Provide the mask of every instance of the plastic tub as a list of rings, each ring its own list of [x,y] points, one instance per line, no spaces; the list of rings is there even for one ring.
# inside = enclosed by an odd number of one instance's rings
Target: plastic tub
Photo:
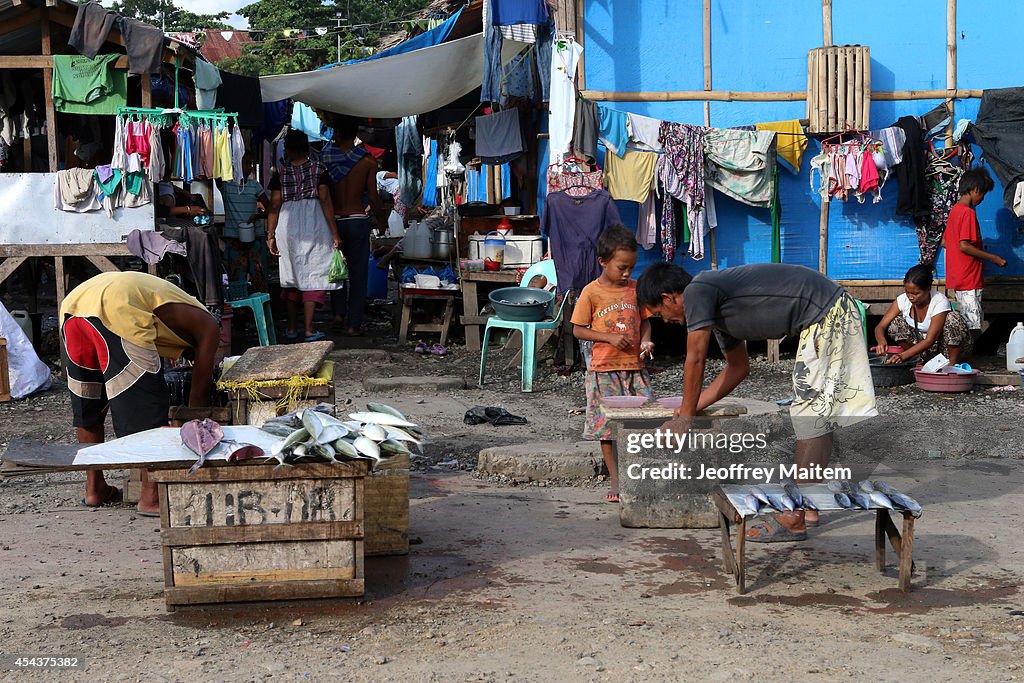
[[[965,373],[928,373],[916,368],[914,372],[917,386],[921,389],[926,391],[950,393],[960,393],[972,391],[979,371],[975,370]]]
[[[874,387],[890,387],[906,385],[914,381],[913,369],[918,363],[913,360],[889,364],[885,363],[885,357],[875,355],[870,357],[870,368]]]
[[[602,404],[606,407],[611,408],[639,408],[649,401],[648,397],[640,396],[605,396],[600,399]]]
[[[551,303],[554,299],[554,294],[545,290],[527,287],[507,287],[495,290],[489,293],[488,297],[497,315],[506,321],[527,322],[542,322],[550,313]]]

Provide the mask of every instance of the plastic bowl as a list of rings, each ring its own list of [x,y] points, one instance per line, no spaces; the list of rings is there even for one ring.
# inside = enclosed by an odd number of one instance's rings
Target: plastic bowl
[[[601,402],[605,407],[612,408],[639,408],[649,401],[648,397],[640,396],[606,396],[601,398]]]
[[[891,387],[905,385],[914,382],[913,368],[918,364],[914,359],[900,363],[886,364],[884,356],[872,355],[868,359],[874,387]]]
[[[663,397],[656,400],[662,406],[668,408],[675,409],[680,407],[682,402],[682,396],[671,396],[667,397]]]
[[[507,287],[495,290],[489,293],[488,297],[497,315],[504,320],[519,322],[540,322],[550,315],[551,304],[554,299],[554,294],[545,290],[528,287]]]
[[[976,370],[966,373],[928,373],[916,368],[914,372],[917,385],[920,389],[933,392],[960,393],[971,391],[974,386],[977,375],[981,373]]]

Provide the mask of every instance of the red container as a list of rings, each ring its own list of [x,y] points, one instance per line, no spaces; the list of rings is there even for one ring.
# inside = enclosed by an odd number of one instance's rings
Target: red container
[[[915,368],[914,372],[917,386],[921,389],[926,391],[950,393],[960,393],[972,391],[979,371],[973,370],[967,373],[929,373]]]

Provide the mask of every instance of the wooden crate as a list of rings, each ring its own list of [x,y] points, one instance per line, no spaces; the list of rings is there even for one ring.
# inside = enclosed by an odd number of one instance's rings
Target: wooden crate
[[[150,474],[159,487],[166,605],[169,611],[180,605],[233,602],[361,596],[364,592],[363,529],[365,462],[338,464],[309,464],[276,470],[270,465],[208,465],[189,476],[184,470],[155,471]]]
[[[365,517],[365,534],[364,547],[366,555],[406,555],[409,550],[408,534],[409,520],[409,456],[402,455],[382,461],[364,481]]]
[[[0,337],[0,402],[11,401],[11,396],[7,348],[7,339]]]
[[[258,396],[255,401],[245,390],[232,390],[228,392],[229,400],[228,406],[231,425],[262,425],[266,420],[278,415],[277,403],[288,395],[288,386],[283,384],[260,387],[257,392]],[[333,361],[325,361],[317,375],[328,380],[327,384],[310,386],[302,389],[301,396],[293,405],[289,406],[285,412],[311,407],[322,401],[333,405],[335,401],[333,378],[335,365]]]

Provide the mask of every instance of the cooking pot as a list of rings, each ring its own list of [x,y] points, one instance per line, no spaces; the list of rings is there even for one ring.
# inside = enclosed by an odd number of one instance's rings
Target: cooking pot
[[[431,241],[432,249],[432,258],[436,260],[450,260],[452,253],[454,238],[453,233],[445,228],[437,228],[432,231],[432,237]]]

